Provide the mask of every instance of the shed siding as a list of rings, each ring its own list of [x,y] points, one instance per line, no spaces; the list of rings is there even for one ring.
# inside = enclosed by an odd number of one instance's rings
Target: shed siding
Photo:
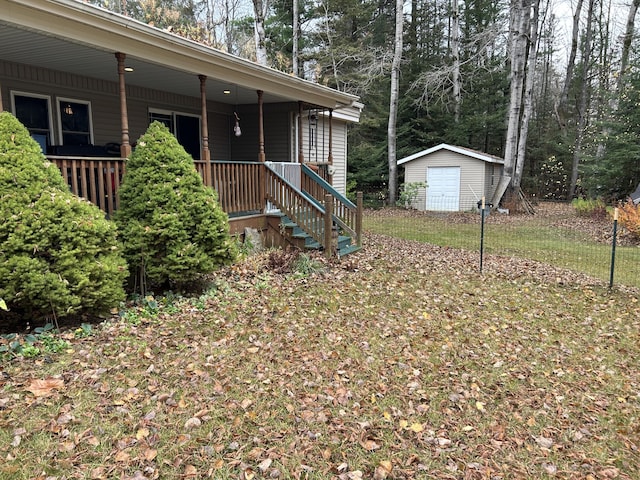
[[[486,162],[446,150],[440,150],[425,157],[419,158],[405,164],[405,183],[426,182],[427,174],[427,167],[460,167],[460,210],[464,211],[477,208],[477,202],[482,196],[485,191],[487,173],[486,168]],[[421,189],[413,205],[417,209],[424,210],[426,206],[426,189]]]

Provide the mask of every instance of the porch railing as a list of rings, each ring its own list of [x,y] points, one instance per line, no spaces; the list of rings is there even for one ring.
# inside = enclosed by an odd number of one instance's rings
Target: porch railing
[[[49,156],[49,160],[57,165],[70,188],[73,193],[84,198],[97,206],[110,216],[118,207],[118,200],[117,191],[120,185],[124,172],[125,164],[123,159],[110,157],[67,157]]]
[[[322,245],[326,242],[324,216],[326,196],[331,194],[333,207],[332,221],[357,241],[361,246],[362,212],[361,205],[355,205],[336,191],[326,182],[305,165],[298,165],[290,172],[293,164],[283,167],[280,174],[260,162],[226,162],[214,161],[210,163],[211,177],[207,178],[205,162],[195,161],[195,166],[207,185],[212,186],[218,193],[219,202],[224,211],[232,217],[265,212],[268,203],[274,205],[293,220],[315,240]],[[74,157],[48,156],[49,160],[57,165],[73,193],[95,204],[109,216],[118,208],[118,191],[125,169],[125,159],[109,157]],[[293,182],[283,176],[287,172],[296,175]]]

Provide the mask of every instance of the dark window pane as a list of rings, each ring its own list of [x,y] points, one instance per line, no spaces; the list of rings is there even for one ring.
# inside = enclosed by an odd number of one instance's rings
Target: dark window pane
[[[49,130],[48,100],[44,98],[38,98],[25,96],[15,95],[14,98],[16,112],[16,116],[25,127],[30,130],[35,129],[47,131]]]
[[[200,126],[198,117],[177,115],[176,116],[176,137],[179,142],[192,157],[194,159],[200,159]]]
[[[91,144],[91,133],[90,110],[88,104],[62,100],[59,102],[60,114],[60,119],[62,130],[62,143],[65,145],[87,145]]]

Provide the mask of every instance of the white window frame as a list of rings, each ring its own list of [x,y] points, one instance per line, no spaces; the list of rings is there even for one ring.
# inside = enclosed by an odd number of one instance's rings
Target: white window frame
[[[64,138],[62,128],[62,112],[60,106],[61,103],[66,102],[87,105],[88,110],[89,128],[89,137],[90,145],[94,145],[94,135],[93,128],[92,111],[91,102],[86,100],[77,99],[68,97],[56,97],[56,106],[58,125],[58,133],[61,146],[64,144]]]
[[[15,102],[15,96],[43,99],[47,101],[48,120],[49,126],[48,133],[51,146],[56,144],[55,134],[52,111],[51,95],[39,94],[30,92],[26,92],[17,90],[10,90],[11,106],[12,112],[17,118],[17,114]]]

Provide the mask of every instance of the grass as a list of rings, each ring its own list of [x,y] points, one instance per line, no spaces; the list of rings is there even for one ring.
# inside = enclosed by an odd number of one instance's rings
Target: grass
[[[161,478],[405,479],[640,478],[640,373],[640,306],[635,291],[617,290],[590,283],[549,280],[520,269],[477,275],[473,254],[371,235],[362,251],[308,275],[270,273],[258,256],[219,274],[214,287],[199,299],[159,300],[152,312],[144,308],[94,327],[86,337],[62,333],[70,348],[49,356],[4,358],[0,380],[0,478],[22,479]],[[51,381],[38,391],[34,380]]]
[[[598,242],[576,229],[568,226],[554,224],[553,219],[532,217],[532,219],[516,223],[498,223],[490,216],[485,223],[484,238],[484,253],[530,259],[566,268],[593,276],[602,280],[609,281],[611,273],[612,246]],[[376,215],[375,211],[364,219],[364,228],[371,232],[393,236],[444,246],[480,252],[481,228],[479,214],[466,213],[466,223],[453,222],[445,216],[422,215],[418,216],[390,215]],[[640,249],[636,246],[623,246],[617,245],[614,268],[614,282],[625,285],[640,287]]]

